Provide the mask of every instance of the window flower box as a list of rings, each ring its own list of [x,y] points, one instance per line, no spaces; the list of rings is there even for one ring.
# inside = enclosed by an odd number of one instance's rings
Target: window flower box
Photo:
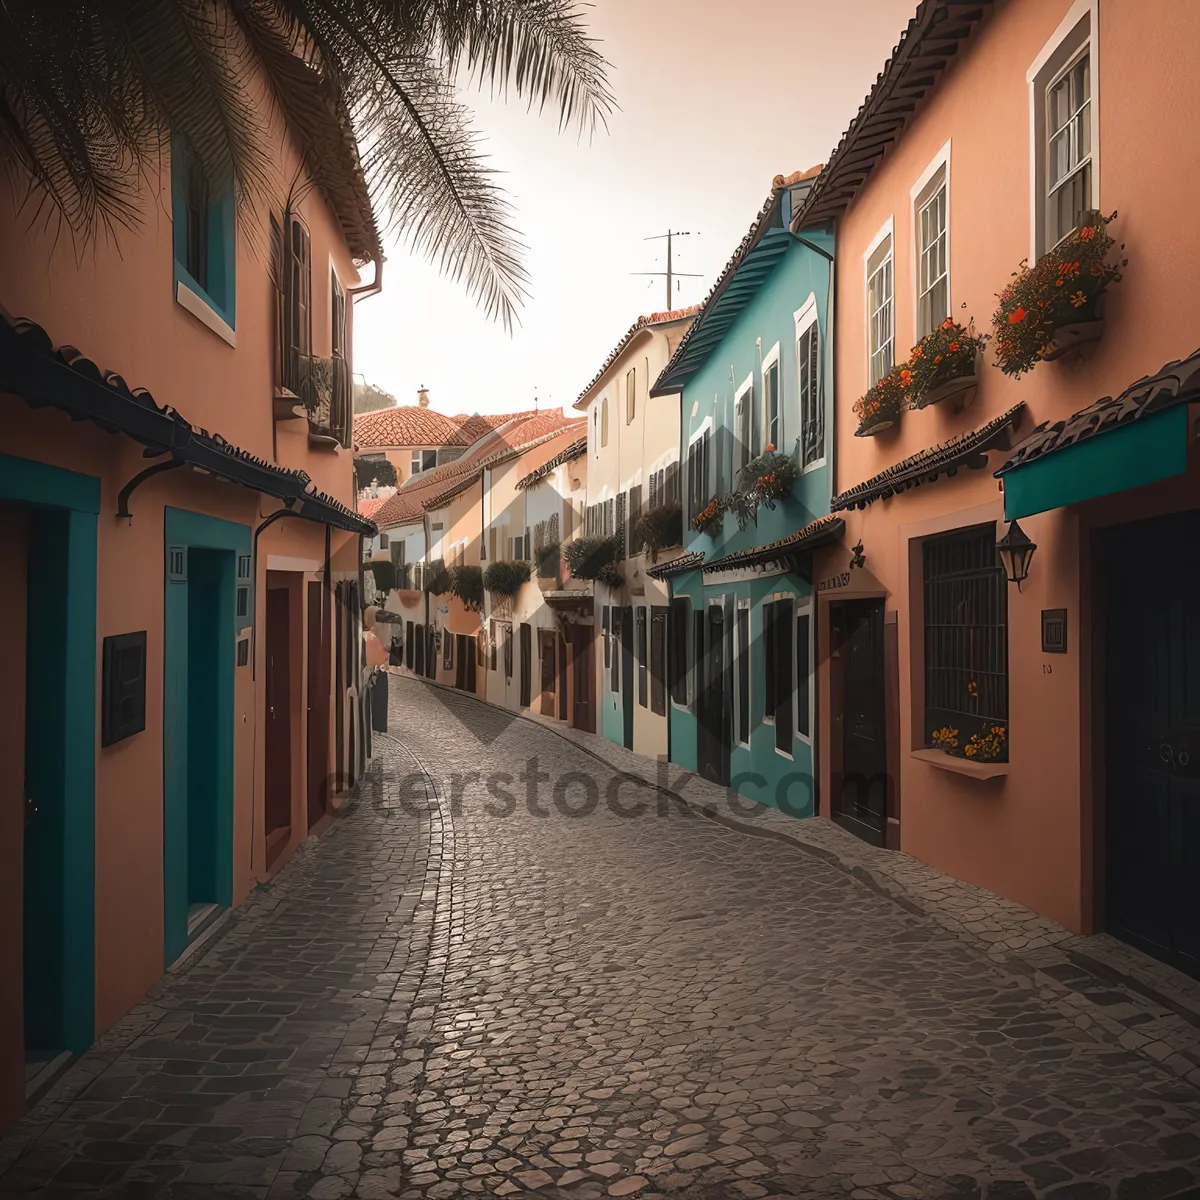
[[[1104,323],[1099,311],[1100,302],[1111,284],[1120,281],[1127,259],[1108,261],[1114,242],[1106,228],[1117,214],[1105,217],[1094,211],[1084,214],[1079,228],[1031,267],[1025,260],[998,298],[1000,303],[992,319],[999,368],[1006,374],[1017,378],[1040,362],[1057,360],[1096,342],[1103,335]]]
[[[895,368],[876,382],[853,406],[853,410],[860,422],[854,436],[864,437],[876,436],[898,424],[906,402],[905,386],[901,380],[901,368]]]
[[[708,503],[693,519],[692,526],[699,533],[715,536],[722,530],[724,514],[726,510],[726,502],[724,497],[715,496]]]
[[[734,513],[740,529],[744,529],[752,520],[756,522],[758,509],[763,505],[773,510],[778,502],[790,497],[797,474],[796,464],[792,457],[776,451],[774,445],[768,444],[764,451],[744,466],[738,473],[737,488],[726,497],[724,503],[725,510]]]
[[[908,362],[900,369],[901,383],[905,386],[911,407],[917,410],[945,402],[954,412],[961,412],[972,403],[976,395],[981,371],[982,353],[988,339],[987,335],[975,335],[972,324],[965,327],[952,318],[947,318],[912,349]]]

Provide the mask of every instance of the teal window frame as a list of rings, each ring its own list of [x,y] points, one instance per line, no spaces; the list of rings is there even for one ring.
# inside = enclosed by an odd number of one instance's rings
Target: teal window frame
[[[207,267],[206,285],[202,286],[187,269],[187,179],[192,153],[182,139],[176,138],[172,142],[171,163],[171,179],[174,265],[173,286],[176,290],[181,283],[202,299],[230,329],[235,329],[236,301],[236,223],[232,181],[209,191],[205,224]]]

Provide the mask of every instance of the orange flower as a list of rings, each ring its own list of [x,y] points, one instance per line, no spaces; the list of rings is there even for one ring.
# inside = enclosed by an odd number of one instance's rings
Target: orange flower
[[[1084,226],[1079,233],[1079,237],[1081,241],[1090,241],[1095,237],[1096,229],[1094,226]]]
[[[934,359],[935,366],[940,363],[944,357],[941,355],[937,355]]]
[[[941,324],[940,328],[945,331],[953,329],[955,325],[954,319],[947,317]]]
[[[769,443],[764,446],[764,453],[769,452],[774,452],[776,448],[774,444]]]
[[[911,353],[911,358],[915,359],[919,359],[923,357],[923,350],[918,346],[913,349]]]
[[[902,384],[906,386],[912,382],[912,371],[906,368],[901,370],[900,375],[900,380]]]
[[[949,344],[949,348],[950,352],[958,352],[961,347],[959,342],[954,341]]]
[[[1018,324],[1026,318],[1027,313],[1024,307],[1020,306],[1009,315],[1008,320],[1010,324]]]

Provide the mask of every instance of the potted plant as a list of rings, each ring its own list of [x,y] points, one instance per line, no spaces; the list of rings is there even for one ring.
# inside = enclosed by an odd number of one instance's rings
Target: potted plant
[[[796,466],[791,457],[775,450],[774,444],[768,444],[761,453],[749,462],[738,472],[737,486],[724,500],[725,511],[732,512],[738,521],[739,529],[744,529],[751,520],[756,521],[760,504],[773,509],[777,502],[790,496],[796,476]]]
[[[723,524],[723,517],[726,510],[726,503],[725,498],[715,495],[697,515],[693,518],[692,525],[695,531],[713,536],[720,532]]]
[[[973,402],[978,387],[979,363],[989,335],[975,335],[973,321],[965,327],[949,316],[912,349],[908,362],[901,368],[900,379],[906,390],[911,407],[919,409],[946,401],[955,412],[961,412]]]
[[[531,564],[523,561],[498,561],[490,564],[482,576],[482,583],[485,590],[493,595],[506,599],[515,598],[522,586],[532,578]]]
[[[683,544],[682,508],[675,504],[666,504],[647,509],[638,519],[633,528],[635,544],[643,546],[653,562],[657,562],[657,554],[660,549]]]
[[[535,550],[535,555],[537,566],[537,573],[539,580],[548,580],[556,583],[559,574],[560,544],[555,542],[540,547]]]
[[[449,593],[458,598],[467,610],[478,611],[482,610],[484,597],[483,574],[480,566],[463,565],[449,568]]]
[[[1026,259],[998,297],[1000,302],[992,321],[999,368],[1007,375],[1018,377],[1042,361],[1051,361],[1100,338],[1105,328],[1099,305],[1109,286],[1122,278],[1121,270],[1129,260],[1107,261],[1115,242],[1106,230],[1116,213],[1106,218],[1094,211],[1085,214],[1078,229],[1031,267]]]
[[[616,563],[620,550],[616,536],[586,535],[569,542],[563,549],[563,558],[573,578],[598,581],[614,587],[623,581]]]
[[[854,403],[853,410],[859,421],[859,427],[854,434],[861,437],[874,436],[894,426],[899,420],[906,401],[906,387],[901,381],[901,368],[893,368]]]

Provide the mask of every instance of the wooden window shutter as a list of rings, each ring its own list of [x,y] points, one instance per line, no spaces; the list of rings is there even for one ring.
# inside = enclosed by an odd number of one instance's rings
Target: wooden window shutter
[[[658,506],[658,487],[657,472],[651,472],[649,476],[648,485],[648,508],[652,509]]]

